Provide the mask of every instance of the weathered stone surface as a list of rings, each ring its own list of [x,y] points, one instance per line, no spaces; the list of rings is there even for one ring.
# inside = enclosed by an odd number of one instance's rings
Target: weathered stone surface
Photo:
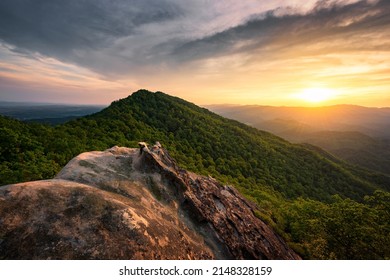
[[[17,184],[0,187],[0,259],[213,259],[300,259],[297,255],[264,223],[254,215],[255,206],[244,199],[234,188],[222,185],[214,179],[197,175],[180,169],[164,148],[159,143],[144,150],[115,147],[102,152],[92,152],[84,153],[71,160],[54,179]]]

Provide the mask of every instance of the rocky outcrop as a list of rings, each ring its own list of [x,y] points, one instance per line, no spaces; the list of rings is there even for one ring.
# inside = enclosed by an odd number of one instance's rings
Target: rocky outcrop
[[[142,144],[139,149],[115,147],[102,152],[92,152],[84,153],[71,160],[54,179],[17,184],[0,187],[0,259],[215,259],[300,259],[272,229],[255,216],[256,206],[244,199],[234,188],[223,185],[211,177],[205,177],[180,169],[164,148],[158,143],[150,148]]]

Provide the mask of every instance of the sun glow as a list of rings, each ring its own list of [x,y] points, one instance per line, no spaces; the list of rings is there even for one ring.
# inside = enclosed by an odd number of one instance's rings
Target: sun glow
[[[312,103],[318,103],[326,101],[333,98],[336,94],[334,90],[327,88],[307,88],[302,91],[298,96],[298,98],[307,102]]]

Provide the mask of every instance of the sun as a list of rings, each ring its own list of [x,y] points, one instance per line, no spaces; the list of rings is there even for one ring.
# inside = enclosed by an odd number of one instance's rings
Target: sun
[[[306,88],[297,96],[301,99],[307,102],[312,103],[318,103],[326,101],[330,99],[335,96],[335,92],[331,89],[327,88]]]

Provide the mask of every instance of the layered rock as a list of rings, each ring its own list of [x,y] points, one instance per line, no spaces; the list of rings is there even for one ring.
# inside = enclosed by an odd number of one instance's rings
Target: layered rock
[[[272,229],[255,216],[256,206],[244,199],[234,188],[222,185],[213,178],[201,176],[181,169],[159,143],[151,147],[142,146],[138,149],[114,147],[105,151],[84,153],[71,160],[54,179],[17,184],[0,187],[0,259],[215,259],[300,259]]]

